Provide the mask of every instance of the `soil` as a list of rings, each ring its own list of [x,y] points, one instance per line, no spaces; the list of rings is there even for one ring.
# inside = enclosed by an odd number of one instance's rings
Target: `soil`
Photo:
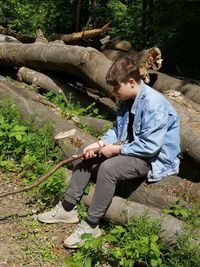
[[[19,267],[23,266],[38,267],[40,266],[47,267],[53,266],[58,267],[66,266],[64,262],[65,257],[69,255],[70,251],[65,249],[62,244],[63,240],[70,234],[71,234],[76,226],[76,224],[72,225],[63,223],[55,224],[45,224],[39,223],[36,219],[36,213],[39,212],[38,205],[33,203],[33,196],[28,193],[20,193],[20,194],[8,196],[4,198],[0,199],[0,267]],[[19,187],[17,178],[14,174],[7,176],[6,174],[0,173],[0,191],[5,192],[10,191]]]

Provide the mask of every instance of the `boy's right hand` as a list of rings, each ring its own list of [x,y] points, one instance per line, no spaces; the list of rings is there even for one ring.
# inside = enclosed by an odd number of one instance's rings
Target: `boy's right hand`
[[[83,152],[84,156],[84,159],[87,159],[96,157],[98,153],[95,153],[94,150],[96,148],[100,148],[104,146],[102,145],[104,145],[102,140],[99,141],[94,143],[93,143],[84,148]]]

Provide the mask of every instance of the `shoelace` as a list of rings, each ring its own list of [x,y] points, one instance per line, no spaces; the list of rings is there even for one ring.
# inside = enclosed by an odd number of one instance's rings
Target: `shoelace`
[[[83,234],[86,233],[86,230],[84,226],[78,225],[73,234],[79,237]]]
[[[52,217],[55,217],[57,214],[60,207],[60,203],[58,203],[55,207],[53,211],[52,212]]]

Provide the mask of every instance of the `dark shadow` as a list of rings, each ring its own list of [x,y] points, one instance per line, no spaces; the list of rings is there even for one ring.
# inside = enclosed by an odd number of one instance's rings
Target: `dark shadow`
[[[184,158],[181,161],[180,167],[180,171],[178,176],[180,176],[180,177],[196,183],[200,182],[200,167],[199,163],[195,163],[189,156],[185,155],[184,154]]]
[[[136,191],[139,186],[141,185],[144,180],[146,180],[146,176],[145,178],[141,178],[129,180],[122,181],[118,182],[116,188],[115,192],[115,196],[118,196],[126,199],[127,198],[135,191]]]

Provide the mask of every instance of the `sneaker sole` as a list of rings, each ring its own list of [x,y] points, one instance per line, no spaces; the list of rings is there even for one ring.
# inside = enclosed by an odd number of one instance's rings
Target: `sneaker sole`
[[[48,220],[40,219],[42,218],[37,218],[38,221],[49,224],[54,224],[55,223],[62,222],[70,224],[78,223],[79,221],[79,219],[77,218],[67,220],[61,219]]]

